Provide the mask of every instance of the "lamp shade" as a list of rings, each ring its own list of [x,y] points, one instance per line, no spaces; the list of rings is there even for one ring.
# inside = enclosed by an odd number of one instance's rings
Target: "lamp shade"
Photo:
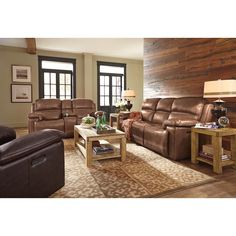
[[[130,98],[134,98],[136,96],[134,90],[124,90],[122,93],[122,97],[129,99]]]
[[[221,79],[214,81],[206,81],[204,84],[204,97],[207,98],[214,98],[219,97],[217,98],[226,97],[235,97],[236,95],[236,80],[219,80]]]

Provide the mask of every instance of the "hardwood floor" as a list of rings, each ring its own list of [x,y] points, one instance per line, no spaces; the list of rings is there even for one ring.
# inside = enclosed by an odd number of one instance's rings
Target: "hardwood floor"
[[[236,170],[229,166],[223,168],[223,173],[219,175],[212,172],[212,166],[208,165],[204,163],[200,163],[196,165],[191,163],[190,160],[181,161],[182,164],[188,167],[204,173],[217,179],[217,181],[212,183],[206,184],[180,191],[175,193],[170,194],[163,196],[166,198],[220,198],[229,198],[236,197]]]
[[[184,160],[180,162],[177,162],[183,165],[201,172],[213,177],[217,179],[217,181],[212,183],[200,185],[200,186],[193,187],[173,193],[162,196],[162,198],[229,198],[236,197],[236,170],[229,166],[223,168],[223,173],[218,175],[212,172],[212,166],[208,165],[204,163],[200,163],[196,165],[192,164],[190,160]],[[17,137],[27,134],[27,129],[23,128],[16,129]],[[73,139],[66,139],[67,144],[71,143],[73,146]]]

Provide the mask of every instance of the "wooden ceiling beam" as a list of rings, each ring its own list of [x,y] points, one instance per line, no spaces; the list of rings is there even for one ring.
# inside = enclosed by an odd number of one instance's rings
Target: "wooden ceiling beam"
[[[27,53],[32,54],[36,54],[36,39],[34,38],[25,38],[27,47],[26,51],[27,49]]]

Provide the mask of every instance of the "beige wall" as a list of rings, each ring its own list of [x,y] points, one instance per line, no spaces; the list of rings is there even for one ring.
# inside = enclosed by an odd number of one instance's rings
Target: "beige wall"
[[[38,93],[37,72],[38,74],[37,65],[37,56],[35,55],[26,54],[24,50],[20,49],[16,49],[12,50],[11,48],[5,47],[0,47],[0,82],[1,80],[0,89],[0,125],[6,125],[14,127],[18,127],[25,126],[27,121],[26,117],[30,110],[30,103],[11,103],[11,94],[10,87],[12,82],[11,71],[11,65],[15,64],[18,65],[30,65],[31,67],[32,78],[33,90],[33,99],[36,99],[38,97]]]
[[[143,61],[117,58],[95,56],[91,54],[78,54],[38,50],[37,55],[26,54],[25,49],[2,46],[0,44],[0,82],[1,80],[0,89],[0,125],[5,125],[13,127],[23,127],[27,126],[27,115],[31,109],[31,103],[11,103],[11,98],[10,87],[12,82],[11,71],[11,65],[15,64],[22,65],[30,65],[32,73],[33,101],[35,101],[38,97],[38,55],[45,56],[50,56],[70,58],[76,58],[76,70],[77,74],[76,79],[76,97],[84,98],[84,97],[93,99],[97,104],[97,61],[102,61],[126,63],[127,65],[127,88],[134,89],[137,97],[135,98],[133,110],[139,110],[143,99]]]

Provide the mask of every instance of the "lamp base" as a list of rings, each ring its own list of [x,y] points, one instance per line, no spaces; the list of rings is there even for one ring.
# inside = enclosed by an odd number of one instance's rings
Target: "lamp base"
[[[220,117],[225,116],[226,116],[227,110],[226,108],[220,110],[214,109],[212,109],[212,113],[216,119],[217,121]]]
[[[125,104],[126,108],[127,110],[128,108],[129,113],[133,105],[131,104],[129,100],[128,99],[126,106]]]
[[[213,111],[211,111],[216,120],[216,124],[220,127],[222,127],[219,123],[218,121],[220,117],[225,117],[227,113],[227,108],[223,107],[224,101],[220,99],[218,99],[212,103],[214,103],[214,109],[211,110]]]

